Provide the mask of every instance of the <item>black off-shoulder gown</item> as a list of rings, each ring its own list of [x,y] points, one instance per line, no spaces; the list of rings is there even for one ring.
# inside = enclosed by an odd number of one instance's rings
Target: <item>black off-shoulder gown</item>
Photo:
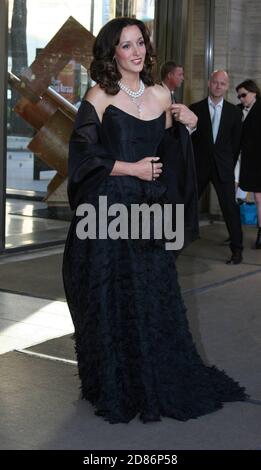
[[[80,218],[75,216],[70,227],[64,254],[63,276],[67,299],[75,328],[76,351],[83,398],[88,400],[95,406],[96,412],[111,423],[128,422],[138,414],[143,422],[156,421],[163,417],[169,417],[184,421],[212,412],[222,407],[223,402],[244,400],[246,396],[244,389],[222,371],[205,365],[197,351],[190,332],[177,277],[174,252],[165,250],[164,241],[114,240],[80,240],[76,234],[76,226]],[[153,203],[166,201],[166,181],[148,182],[129,176],[109,176],[115,160],[130,162],[136,161],[144,157],[157,155],[164,140],[165,113],[151,121],[142,121],[111,105],[106,110],[101,125],[92,106],[84,100],[79,110],[70,144],[69,171],[69,197],[72,209],[82,202],[90,202],[97,208],[99,195],[107,195],[109,204],[124,203],[127,207],[132,203]],[[176,155],[172,155],[174,165]]]

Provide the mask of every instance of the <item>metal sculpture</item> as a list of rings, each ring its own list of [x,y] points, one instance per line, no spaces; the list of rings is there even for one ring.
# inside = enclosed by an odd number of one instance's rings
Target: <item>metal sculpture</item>
[[[77,111],[77,107],[72,104],[53,89],[50,85],[72,58],[88,70],[92,59],[92,48],[94,40],[94,36],[72,17],[70,17],[42,51],[38,55],[34,62],[26,69],[19,78],[9,72],[8,77],[10,86],[14,88],[21,94],[21,98],[16,104],[14,110],[19,116],[30,124],[37,132],[27,147],[57,172],[49,184],[45,201],[50,205],[59,205],[67,203],[66,186],[68,150],[68,143]]]

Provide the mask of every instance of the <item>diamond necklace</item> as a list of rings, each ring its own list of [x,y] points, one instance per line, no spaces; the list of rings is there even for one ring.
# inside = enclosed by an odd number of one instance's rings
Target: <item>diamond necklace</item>
[[[130,97],[135,99],[141,97],[145,90],[145,86],[142,80],[140,80],[140,85],[138,91],[136,91],[136,92],[132,90],[124,84],[123,85],[122,81],[118,81],[118,84],[121,90],[128,94]]]
[[[138,103],[136,100],[142,96],[145,90],[145,86],[142,80],[140,80],[140,86],[138,90],[138,91],[135,92],[125,85],[120,81],[118,83],[119,86],[122,91],[129,95],[133,102],[136,106],[138,111],[139,116],[141,116],[141,103]]]

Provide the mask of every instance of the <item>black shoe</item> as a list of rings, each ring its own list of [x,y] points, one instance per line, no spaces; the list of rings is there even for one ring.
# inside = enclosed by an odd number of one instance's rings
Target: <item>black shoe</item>
[[[242,251],[237,251],[233,253],[232,253],[231,257],[226,261],[226,264],[234,264],[232,265],[240,264],[242,261],[243,260]]]
[[[258,228],[256,243],[255,241],[255,248],[257,249],[261,249],[261,227]]]

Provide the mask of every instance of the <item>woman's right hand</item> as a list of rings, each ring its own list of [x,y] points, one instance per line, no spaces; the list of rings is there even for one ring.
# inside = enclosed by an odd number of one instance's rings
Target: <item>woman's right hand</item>
[[[159,157],[146,157],[132,164],[133,168],[133,176],[135,176],[143,180],[150,181],[155,180],[159,177],[162,172],[162,170],[163,164],[159,162]]]

